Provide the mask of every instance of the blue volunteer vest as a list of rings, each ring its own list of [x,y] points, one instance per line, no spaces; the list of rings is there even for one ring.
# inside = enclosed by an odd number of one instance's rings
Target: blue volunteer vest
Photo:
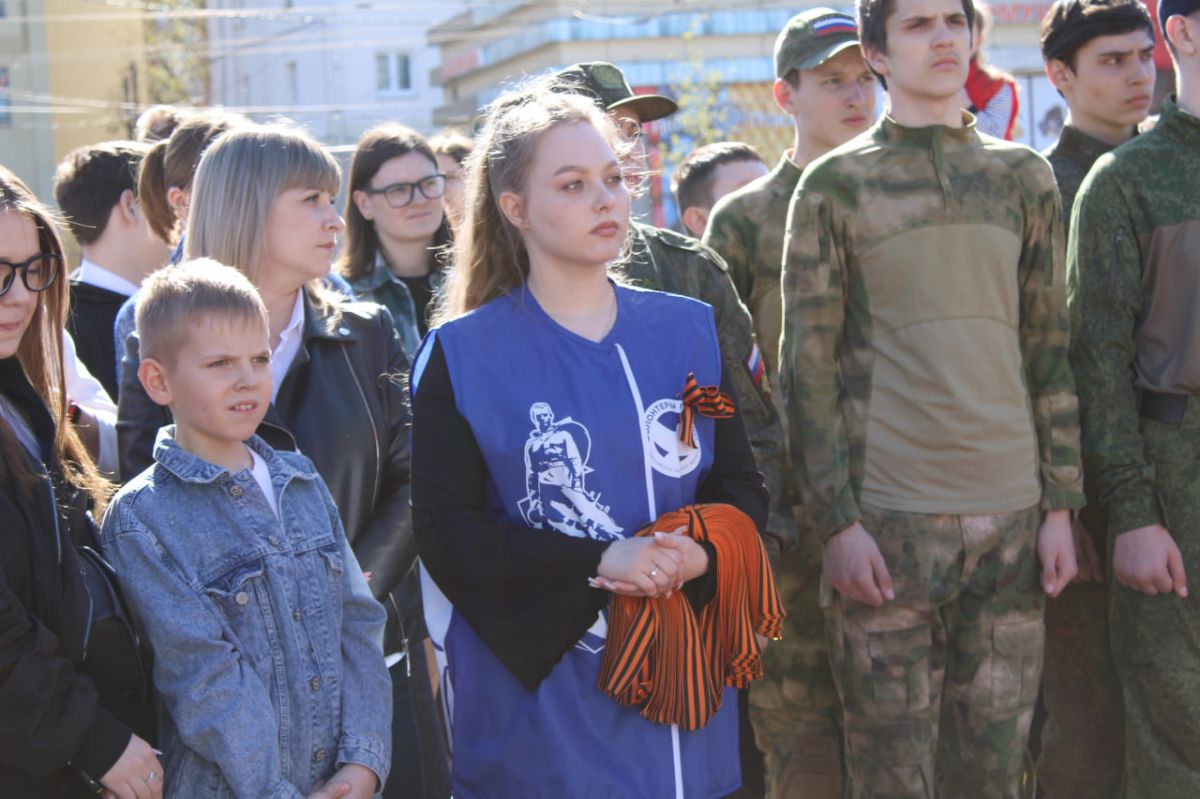
[[[711,307],[685,297],[617,286],[617,321],[603,342],[590,342],[555,323],[528,292],[517,290],[431,332],[415,359],[412,384],[417,385],[434,338],[442,343],[459,411],[471,426],[488,468],[488,505],[506,520],[556,534],[611,541],[630,536],[662,514],[692,503],[713,461],[714,420],[697,416],[695,450],[678,443],[680,397],[689,370],[702,386],[720,384],[721,360]],[[740,787],[735,693],[727,688],[722,707],[706,727],[693,733],[650,722],[602,694],[596,686],[606,630],[605,613],[532,694],[518,683],[423,572],[425,614],[443,669],[452,727],[454,796],[458,797],[720,797]]]

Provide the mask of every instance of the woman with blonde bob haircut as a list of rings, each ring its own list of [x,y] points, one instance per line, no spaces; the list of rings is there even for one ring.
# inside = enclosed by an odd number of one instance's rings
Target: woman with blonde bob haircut
[[[727,688],[720,710],[698,730],[649,720],[638,708],[618,703],[597,686],[612,593],[649,599],[680,590],[700,608],[716,591],[716,551],[684,535],[635,536],[661,515],[698,502],[726,503],[742,511],[751,535],[766,522],[767,498],[736,409],[718,419],[699,414],[682,444],[683,390],[692,380],[728,394],[711,307],[687,298],[624,287],[609,279],[609,266],[622,258],[628,238],[630,206],[615,127],[587,98],[559,92],[555,84],[541,84],[500,98],[491,106],[467,168],[467,205],[440,314],[413,361],[413,516],[421,557],[426,621],[449,686],[453,792],[456,797],[503,796],[726,796],[740,787],[735,699]]]
[[[210,258],[241,270],[257,288],[268,311],[274,402],[256,433],[277,449],[299,450],[309,457],[331,490],[349,541],[364,571],[371,573],[370,588],[390,610],[385,646],[387,653],[402,651],[402,635],[394,613],[399,601],[388,600],[416,560],[409,507],[409,409],[402,379],[410,365],[389,313],[379,305],[349,302],[325,287],[342,221],[332,202],[340,184],[340,166],[319,143],[297,128],[278,124],[241,126],[224,134],[204,153],[193,185],[184,258]],[[123,371],[118,426],[124,478],[128,479],[148,466],[157,429],[170,419],[150,400],[128,361]],[[137,356],[133,340],[127,349]]]

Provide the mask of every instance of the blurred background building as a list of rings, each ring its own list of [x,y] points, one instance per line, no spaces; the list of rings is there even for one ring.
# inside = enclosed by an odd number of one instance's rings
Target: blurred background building
[[[666,189],[673,166],[697,145],[731,139],[753,143],[770,163],[791,141],[790,121],[771,100],[773,41],[790,15],[821,2],[766,0],[161,0],[0,0],[0,161],[28,180],[39,196],[49,197],[54,165],[71,147],[130,135],[135,116],[149,104],[224,105],[263,120],[278,115],[294,119],[344,155],[367,127],[384,120],[399,120],[429,134],[448,124],[471,129],[482,107],[513,83],[581,61],[609,60],[622,68],[637,92],[671,94],[680,100],[681,112],[647,127],[658,176],[650,188],[658,224],[673,225],[676,215]],[[1056,139],[1067,109],[1044,76],[1036,34],[1047,0],[995,0],[985,51],[988,62],[1016,76],[1021,98],[1016,138],[1040,150]],[[1169,58],[1160,44],[1158,98],[1173,86]],[[831,6],[853,14],[851,4],[832,1]],[[1145,0],[1154,13],[1157,0]]]
[[[52,197],[53,172],[58,160],[75,147],[102,140],[129,137],[138,102],[144,99],[143,82],[147,71],[143,17],[139,9],[80,0],[0,0],[0,162],[22,177],[41,199]]]

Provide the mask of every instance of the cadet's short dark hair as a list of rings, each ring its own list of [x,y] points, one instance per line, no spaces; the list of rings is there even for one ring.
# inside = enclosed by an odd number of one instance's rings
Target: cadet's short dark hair
[[[765,163],[761,155],[750,145],[740,142],[719,142],[700,147],[688,155],[677,167],[672,178],[672,191],[675,196],[679,214],[691,207],[711,208],[718,198],[713,197],[713,186],[715,182],[717,169],[724,164],[746,161]]]
[[[1092,40],[1101,36],[1122,34],[1143,30],[1154,40],[1155,36],[1153,21],[1146,7],[1138,0],[1058,0],[1047,11],[1041,21],[1039,37],[1044,61],[1059,60],[1074,72],[1077,51]]]
[[[131,141],[115,141],[81,147],[69,153],[57,167],[55,179],[55,196],[73,235],[81,245],[91,244],[103,234],[112,209],[126,190],[132,191],[136,196],[138,169],[150,145]]]
[[[865,51],[870,48],[882,53],[887,53],[886,21],[895,11],[896,0],[856,0],[856,11],[861,45]],[[977,13],[974,0],[961,0],[962,9],[967,18],[968,27],[972,30],[973,35]],[[886,92],[887,86],[885,77],[876,73],[882,87]]]

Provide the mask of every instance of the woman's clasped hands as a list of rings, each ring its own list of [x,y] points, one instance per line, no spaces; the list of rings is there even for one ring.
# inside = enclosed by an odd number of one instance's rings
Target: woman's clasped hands
[[[682,528],[671,533],[657,532],[652,536],[629,538],[614,542],[605,549],[598,568],[598,575],[589,579],[589,586],[629,596],[648,597],[669,596],[687,582],[706,573],[709,565],[707,551],[690,537],[681,534]]]

